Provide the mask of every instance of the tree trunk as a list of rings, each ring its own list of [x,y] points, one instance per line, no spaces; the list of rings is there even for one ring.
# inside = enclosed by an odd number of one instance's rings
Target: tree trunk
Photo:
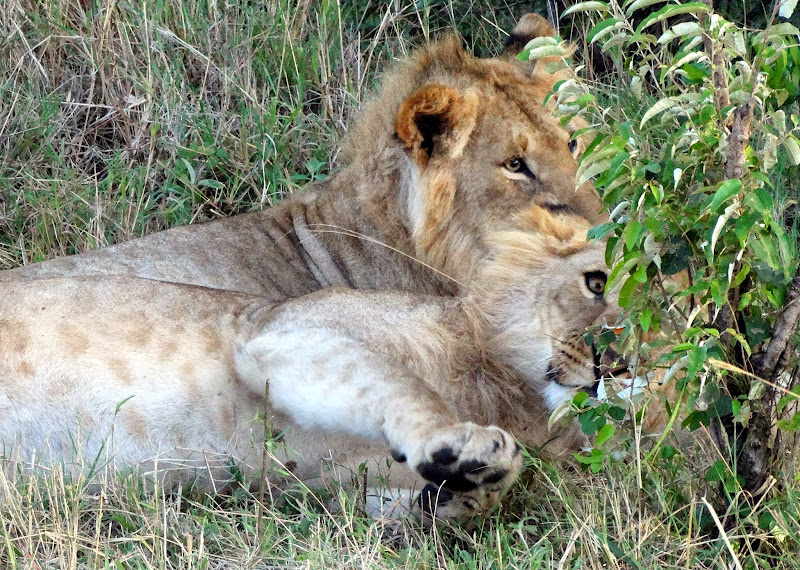
[[[778,411],[778,404],[781,398],[796,387],[800,381],[800,376],[796,367],[790,370],[791,361],[796,357],[796,347],[792,341],[800,322],[800,272],[794,276],[790,284],[784,305],[776,320],[769,343],[752,358],[754,374],[766,382],[766,391],[761,399],[753,403],[753,415],[740,447],[737,465],[738,473],[745,479],[745,489],[756,494],[770,478],[788,470],[793,473],[796,454],[790,452],[797,446],[799,439],[792,434],[778,431],[777,421],[790,413],[797,413],[796,406],[792,405],[780,415]]]

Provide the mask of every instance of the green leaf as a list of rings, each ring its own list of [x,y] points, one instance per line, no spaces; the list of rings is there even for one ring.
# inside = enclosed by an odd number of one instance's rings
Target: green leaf
[[[759,315],[752,315],[745,319],[745,325],[747,337],[750,345],[754,346],[767,339],[771,333],[771,329],[765,318]]]
[[[792,135],[788,135],[782,144],[783,148],[787,151],[790,161],[792,165],[800,165],[800,144],[796,138]]]
[[[795,413],[790,420],[780,419],[777,423],[777,427],[782,430],[791,432],[796,431],[800,428],[800,413]]]
[[[788,394],[781,397],[778,403],[777,410],[778,414],[781,415],[786,406],[788,404],[798,400],[799,396],[793,392]],[[798,387],[795,387],[794,390],[798,390]]]
[[[704,346],[693,346],[689,353],[689,360],[687,368],[687,377],[692,378],[696,376],[697,374],[704,366],[707,354],[707,348]]]
[[[722,481],[728,477],[730,473],[730,469],[723,460],[717,460],[709,469],[706,474],[705,479],[708,482]]]
[[[589,230],[587,234],[587,241],[596,241],[600,240],[613,231],[617,228],[618,224],[613,222],[607,222],[594,227]]]
[[[608,6],[605,2],[595,1],[587,1],[572,6],[563,11],[561,15],[563,17],[571,14],[590,11],[609,12],[610,10]]]
[[[782,269],[782,266],[775,235],[764,232],[756,239],[751,239],[750,244],[755,256],[759,261],[767,263],[770,269],[777,271]],[[758,264],[754,264],[754,269],[759,270]]]
[[[580,186],[591,178],[608,170],[611,165],[611,160],[609,159],[588,163],[586,168],[581,172],[579,174],[577,186]],[[580,166],[583,167],[583,161]]]
[[[772,197],[768,191],[763,188],[758,188],[746,194],[744,201],[745,205],[761,213],[766,213],[771,214],[773,203]]]
[[[624,231],[625,248],[628,252],[634,250],[644,229],[641,223],[635,220],[631,220],[626,227]]]
[[[746,239],[749,235],[751,230],[754,226],[762,217],[758,212],[748,211],[737,219],[735,225],[735,234],[739,242],[740,246],[744,246]]]
[[[660,451],[660,457],[663,459],[670,459],[678,454],[677,449],[669,445],[665,445]]]
[[[694,37],[702,34],[703,30],[701,26],[696,22],[685,22],[676,24],[659,37],[657,43],[662,44],[667,43],[675,38],[687,36]]]
[[[650,328],[652,317],[651,311],[648,309],[644,309],[639,316],[639,322],[641,327],[644,332],[647,332]]]
[[[619,296],[618,300],[619,306],[623,308],[627,308],[631,300],[636,287],[638,283],[634,276],[629,276],[621,288],[619,292]]]
[[[608,410],[608,416],[617,421],[621,421],[626,417],[626,412],[624,408],[617,406],[610,406]]]
[[[574,396],[572,401],[575,406],[579,408],[583,407],[583,404],[590,398],[586,392],[581,391]]]
[[[790,36],[791,38],[789,44],[792,41],[796,42],[799,35],[800,37],[800,30],[794,25],[788,22],[774,24],[769,31],[769,37],[782,36]],[[792,11],[797,0],[792,1],[788,0],[783,0],[781,7],[781,10],[792,5]],[[785,16],[779,12],[779,15],[784,18],[789,18],[789,16]]]
[[[606,287],[606,290],[613,290],[623,277],[628,274],[629,270],[641,260],[641,255],[637,252],[631,252],[625,256],[622,260],[616,263],[609,276]]]
[[[220,182],[216,180],[212,179],[202,179],[197,184],[198,187],[209,187],[215,189],[222,189],[226,186]]]
[[[590,29],[586,37],[586,41],[589,43],[593,43],[624,24],[615,18],[610,18],[601,21]]]
[[[706,411],[700,410],[695,410],[686,417],[681,424],[682,427],[687,428],[691,431],[695,431],[702,426],[708,426],[711,420]]]
[[[658,101],[646,111],[640,122],[639,129],[643,128],[647,121],[656,115],[676,105],[678,101],[673,97],[668,97]]]
[[[637,10],[656,4],[665,2],[667,0],[633,0],[627,8],[625,13],[628,18]]]
[[[712,213],[716,213],[722,204],[733,196],[739,193],[742,188],[742,182],[738,179],[728,179],[722,183],[715,193],[712,200],[710,208]]]
[[[744,478],[738,475],[726,478],[723,482],[723,487],[726,492],[730,494],[734,494],[741,490],[741,489],[744,484]]]
[[[595,441],[595,446],[600,446],[607,441],[612,437],[615,431],[614,425],[610,424],[606,424],[599,429],[596,436]]]
[[[547,45],[535,48],[521,54],[520,55],[527,54],[527,60],[530,61],[547,57],[562,57],[568,54],[566,51],[561,45]]]
[[[598,419],[592,409],[587,412],[582,414],[578,417],[582,432],[586,435],[594,435],[602,426],[602,424],[598,425]]]
[[[702,13],[707,14],[712,11],[708,6],[700,2],[690,2],[683,4],[671,4],[664,7],[656,12],[651,14],[640,23],[635,32],[639,33],[645,28],[675,15],[691,13],[697,14]]]
[[[184,158],[179,159],[183,162],[187,170],[191,184],[196,184],[196,175],[195,170],[190,162]]]
[[[575,455],[576,460],[580,463],[586,465],[601,464],[605,456],[604,452],[598,449],[593,449],[588,455],[584,455],[579,453]]]
[[[644,283],[648,281],[647,266],[642,264],[638,266],[638,267],[632,276],[635,281],[639,283]]]

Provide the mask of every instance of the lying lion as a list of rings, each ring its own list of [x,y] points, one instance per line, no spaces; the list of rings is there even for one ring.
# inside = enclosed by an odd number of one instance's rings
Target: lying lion
[[[586,243],[587,221],[534,206],[528,211],[527,232],[503,231],[487,236],[488,257],[479,264],[473,282],[458,298],[332,288],[279,304],[259,296],[122,276],[57,278],[7,282],[0,297],[0,447],[19,466],[64,464],[70,471],[139,468],[173,480],[204,480],[213,489],[239,472],[252,481],[261,469],[265,424],[254,418],[266,412],[279,442],[272,447],[280,463],[298,479],[310,484],[333,478],[344,482],[365,463],[372,486],[387,478],[408,497],[423,486],[421,505],[449,517],[473,515],[493,507],[523,468],[516,436],[523,445],[546,446],[555,454],[582,441],[573,424],[551,434],[546,427],[550,411],[596,379],[592,353],[580,337],[586,326],[604,319],[615,304],[604,297],[606,276],[602,244]],[[268,474],[273,483],[286,485],[288,475]]]
[[[453,38],[423,49],[388,73],[380,91],[349,130],[349,141],[342,152],[344,166],[325,181],[313,184],[269,209],[207,223],[176,228],[92,252],[1,272],[0,281],[57,276],[124,275],[260,295],[278,302],[332,286],[451,295],[472,278],[487,249],[486,237],[495,230],[525,229],[526,212],[534,206],[573,211],[593,222],[602,221],[602,203],[590,184],[575,189],[577,144],[541,104],[555,83],[570,73],[566,69],[551,75],[540,65],[519,62],[514,56],[529,38],[554,32],[540,16],[523,16],[510,38],[509,48],[499,59],[477,59],[467,54]]]

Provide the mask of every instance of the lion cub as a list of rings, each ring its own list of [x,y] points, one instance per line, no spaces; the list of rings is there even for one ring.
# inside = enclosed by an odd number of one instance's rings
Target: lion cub
[[[607,316],[613,303],[606,298],[602,244],[586,244],[587,221],[575,216],[555,215],[539,207],[529,215],[537,232],[502,232],[491,235],[491,251],[469,291],[454,299],[402,293],[328,289],[276,305],[256,296],[127,277],[57,278],[5,284],[0,300],[0,439],[6,457],[30,466],[63,464],[72,472],[136,468],[169,480],[204,480],[208,489],[230,480],[233,468],[250,477],[261,469],[265,422],[256,418],[266,412],[276,438],[271,446],[284,474],[268,473],[271,482],[283,484],[293,477],[313,485],[329,479],[348,480],[365,462],[373,484],[389,476],[392,485],[409,490],[425,486],[421,503],[445,516],[474,515],[494,506],[523,468],[519,444],[545,446],[555,453],[575,446],[581,439],[573,425],[550,434],[545,426],[551,410],[595,378],[592,355],[579,336],[587,326]]]

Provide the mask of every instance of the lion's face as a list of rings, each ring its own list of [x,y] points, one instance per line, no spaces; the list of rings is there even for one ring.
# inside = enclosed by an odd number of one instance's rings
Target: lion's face
[[[351,153],[363,157],[376,155],[376,133],[388,121],[393,122],[393,141],[401,145],[404,164],[401,185],[405,219],[418,258],[458,280],[468,280],[488,251],[486,239],[491,232],[514,229],[525,231],[526,211],[535,206],[574,213],[596,224],[602,221],[603,203],[590,183],[576,189],[576,159],[580,150],[578,140],[571,140],[571,128],[563,128],[542,103],[554,84],[568,76],[568,69],[551,75],[538,66],[521,64],[512,57],[478,59],[466,54],[457,41],[450,39],[428,47],[387,78],[381,96],[368,106],[361,123],[351,133]],[[524,40],[525,32],[518,29],[525,23],[543,24],[530,14],[514,30],[515,46]],[[530,33],[542,33],[542,25]],[[545,21],[543,27],[553,33]]]
[[[617,294],[606,290],[607,268],[604,261],[604,243],[586,243],[587,222],[573,215],[552,216],[542,208],[527,221],[539,228],[540,234],[519,231],[499,232],[491,236],[492,256],[480,273],[475,302],[481,306],[488,317],[493,336],[490,341],[494,350],[541,394],[549,407],[553,409],[579,391],[595,384],[598,378],[598,364],[594,350],[584,342],[583,336],[588,326],[600,324],[614,325],[619,312]]]

